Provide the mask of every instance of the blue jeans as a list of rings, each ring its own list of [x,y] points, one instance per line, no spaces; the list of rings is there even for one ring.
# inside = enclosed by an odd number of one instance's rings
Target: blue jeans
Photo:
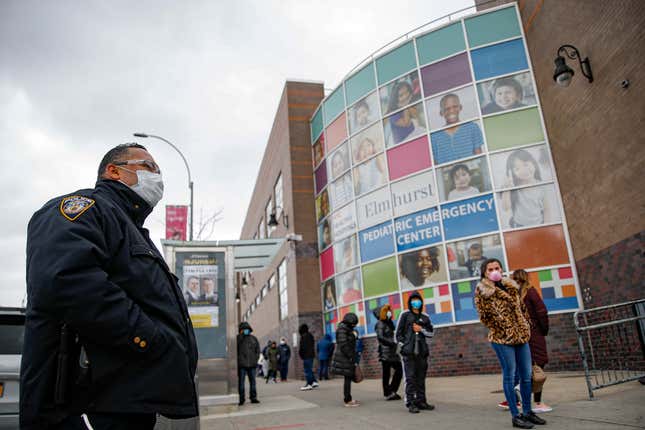
[[[313,372],[313,363],[314,359],[312,358],[310,359],[303,359],[303,364],[306,381],[307,386],[308,385],[312,385],[315,380],[315,378]]]
[[[516,399],[514,391],[516,373],[519,375],[520,391],[522,402],[522,409],[525,414],[531,412],[531,401],[532,383],[531,379],[532,371],[532,362],[528,343],[517,345],[507,345],[495,343],[491,343],[501,365],[503,376],[503,388],[506,400],[508,403],[511,415],[514,417],[519,414],[516,403]]]
[[[319,378],[320,380],[325,379],[329,379],[329,360],[327,359],[328,360],[319,359]]]
[[[238,370],[238,385],[239,401],[242,402],[245,400],[245,376],[248,376],[250,388],[250,400],[257,399],[256,384],[256,369],[253,367],[239,367]]]
[[[288,360],[286,363],[282,363],[281,362],[279,372],[280,370],[280,376],[281,380],[285,381],[287,380],[288,372]]]

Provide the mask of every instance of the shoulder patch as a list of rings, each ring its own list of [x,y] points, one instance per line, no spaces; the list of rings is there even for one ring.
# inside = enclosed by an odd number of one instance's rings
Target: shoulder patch
[[[65,197],[61,202],[59,208],[62,215],[70,221],[74,221],[87,210],[95,204],[95,200],[83,196],[76,195]]]

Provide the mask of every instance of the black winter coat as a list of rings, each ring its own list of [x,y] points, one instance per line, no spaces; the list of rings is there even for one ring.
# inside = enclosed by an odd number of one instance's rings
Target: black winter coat
[[[395,336],[397,341],[401,346],[400,354],[403,356],[415,356],[415,348],[418,357],[428,357],[429,353],[429,349],[425,338],[433,337],[433,328],[429,316],[424,312],[414,313],[411,309],[411,302],[414,297],[423,300],[419,293],[413,292],[408,299],[408,310],[404,311],[399,317],[398,323],[396,329]],[[422,327],[422,331],[417,334],[413,331],[413,326],[414,322]]]
[[[385,320],[379,320],[375,326],[375,330],[379,346],[378,349],[379,360],[386,362],[397,362],[401,360],[396,352],[397,344],[394,337],[395,329],[394,324],[390,318]]]
[[[301,359],[311,359],[315,358],[315,343],[313,335],[309,331],[302,333],[301,332],[301,336],[299,350],[299,355]]]
[[[82,412],[149,413],[188,417],[198,414],[194,378],[198,354],[193,329],[178,282],[142,225],[152,208],[125,184],[109,180],[100,180],[94,189],[86,189],[49,201],[30,220],[27,239],[27,285],[28,299],[21,370],[20,419],[22,429],[44,429],[68,415]],[[65,358],[61,348],[63,344],[68,349],[66,366],[57,367],[58,360]],[[55,402],[55,389],[60,390],[63,403]],[[67,343],[61,336],[63,323],[67,328]],[[79,356],[82,346],[87,355],[87,364]],[[57,374],[64,383],[56,384]]]
[[[237,364],[238,368],[256,368],[259,359],[260,349],[259,343],[256,337],[253,334],[245,335],[241,333],[237,335]],[[247,322],[242,322],[239,327],[241,332],[244,329],[252,330],[250,326]]]
[[[356,335],[354,334],[353,327],[341,321],[338,326],[336,333],[336,342],[337,346],[334,353],[330,370],[334,374],[353,377],[355,368],[356,358]]]

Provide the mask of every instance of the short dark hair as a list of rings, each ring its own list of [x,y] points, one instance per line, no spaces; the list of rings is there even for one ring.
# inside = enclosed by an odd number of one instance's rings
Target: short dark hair
[[[101,179],[108,164],[113,163],[118,161],[122,161],[122,159],[127,153],[130,148],[135,148],[142,149],[148,151],[145,147],[137,143],[131,142],[133,143],[126,143],[118,145],[107,152],[102,159],[98,167],[97,180]]]
[[[454,93],[450,93],[445,95],[440,99],[440,111],[443,111],[444,107],[445,101],[450,98],[455,98],[459,104],[460,103],[461,103],[458,95]]]

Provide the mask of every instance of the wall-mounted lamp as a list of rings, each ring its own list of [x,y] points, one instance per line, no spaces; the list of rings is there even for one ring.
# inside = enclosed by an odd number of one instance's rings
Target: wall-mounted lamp
[[[246,276],[243,276],[242,279],[242,284],[241,282],[242,288],[247,288],[248,286],[248,284]]]
[[[239,292],[236,292],[235,301],[236,303],[240,303],[240,301],[241,301]]]
[[[564,53],[568,58],[573,60],[578,59],[582,74],[588,79],[589,83],[593,83],[593,75],[588,57],[582,60],[579,51],[574,46],[566,44],[560,47],[557,52],[557,56],[555,60],[554,80],[559,86],[566,87],[570,85],[574,72],[566,63],[565,58],[560,54]]]
[[[288,228],[288,216],[284,213],[284,209],[280,206],[276,207],[276,209],[275,207],[270,215],[267,225],[271,227],[275,227],[278,226],[279,222],[276,213],[277,209],[280,209],[281,217],[283,221],[283,225],[287,228]]]

